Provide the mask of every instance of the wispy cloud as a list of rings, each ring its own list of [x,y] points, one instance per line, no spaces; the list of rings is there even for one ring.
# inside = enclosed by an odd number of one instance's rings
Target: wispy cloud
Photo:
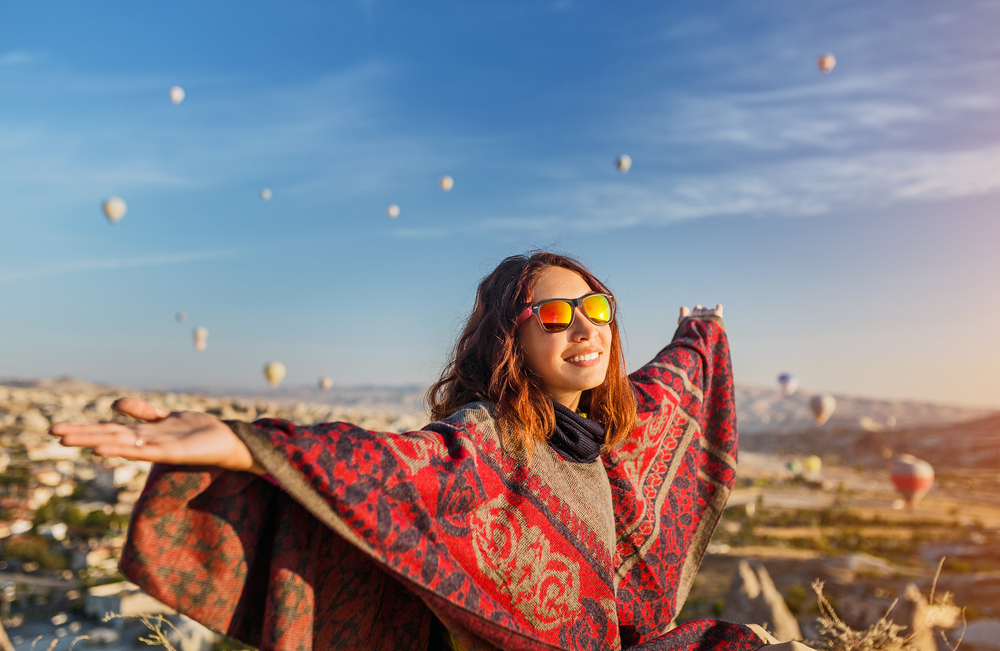
[[[854,156],[805,158],[722,173],[666,177],[662,183],[640,185],[620,182],[578,182],[535,194],[525,201],[523,212],[507,217],[485,216],[473,225],[455,225],[452,232],[533,232],[545,236],[569,231],[599,232],[636,226],[657,226],[688,219],[734,215],[795,217],[821,214],[839,208],[879,207],[907,201],[932,201],[1000,192],[1000,145],[989,148],[948,152],[898,150]]]
[[[16,50],[0,56],[0,66],[11,65],[21,65],[30,63],[36,58],[26,52],[20,50]]]
[[[201,251],[123,258],[63,262],[41,267],[14,270],[0,271],[0,283],[7,283],[16,281],[98,270],[104,270],[172,265],[221,259],[236,256],[237,252],[233,250],[225,251]]]

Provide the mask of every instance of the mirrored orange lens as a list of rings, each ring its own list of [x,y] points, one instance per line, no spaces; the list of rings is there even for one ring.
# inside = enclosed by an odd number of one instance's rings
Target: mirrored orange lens
[[[547,331],[554,332],[567,328],[571,322],[573,314],[572,311],[572,306],[565,302],[556,300],[545,303],[538,307],[538,314],[541,320],[543,329]]]
[[[582,303],[583,310],[593,323],[600,325],[608,324],[612,318],[612,311],[610,302],[607,296],[593,295],[585,298]]]

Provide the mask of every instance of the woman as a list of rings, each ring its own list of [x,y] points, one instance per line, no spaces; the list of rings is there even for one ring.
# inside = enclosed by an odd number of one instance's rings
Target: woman
[[[344,422],[302,427],[272,418],[249,424],[191,412],[169,413],[137,399],[121,398],[116,409],[146,422],[138,424],[55,425],[51,431],[67,445],[92,446],[96,453],[157,462],[133,514],[122,571],[157,598],[215,630],[263,649],[427,649],[440,645],[469,649],[725,649],[753,651],[765,643],[746,626],[705,620],[672,627],[727,498],[735,474],[736,432],[728,348],[721,322],[722,309],[684,308],[674,341],[638,372],[626,377],[612,294],[589,271],[572,259],[545,251],[505,259],[479,286],[475,306],[447,369],[428,395],[435,421],[419,431],[401,434],[369,432]]]

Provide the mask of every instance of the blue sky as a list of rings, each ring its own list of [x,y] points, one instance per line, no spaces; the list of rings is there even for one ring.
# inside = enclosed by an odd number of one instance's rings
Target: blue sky
[[[794,371],[808,390],[1000,406],[1000,300],[1000,75],[1000,4],[969,1],[958,12],[934,2],[716,3],[710,6],[560,2],[403,3],[367,0],[337,3],[25,3],[6,8],[0,43],[0,377],[72,375],[90,380],[145,387],[253,388],[262,386],[261,366],[274,358],[287,364],[289,385],[311,383],[324,373],[340,385],[430,383],[470,308],[477,281],[505,256],[537,246],[554,246],[586,260],[618,295],[632,369],[668,342],[678,305],[725,303],[737,382],[769,386],[780,371]],[[110,194],[125,198],[129,213],[115,226],[105,222],[99,205]],[[191,330],[209,328],[208,349],[199,355],[191,346]],[[826,50],[838,57],[833,73],[821,75],[814,62]],[[613,165],[622,152],[635,162],[624,176]],[[188,94],[178,107],[166,95],[175,83]],[[447,195],[436,184],[445,173],[456,179]],[[398,220],[385,216],[390,202],[402,208]],[[274,191],[269,203],[257,196],[263,186]]]

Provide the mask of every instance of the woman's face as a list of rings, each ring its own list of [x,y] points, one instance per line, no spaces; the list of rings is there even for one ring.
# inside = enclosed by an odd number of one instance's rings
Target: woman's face
[[[543,331],[534,315],[519,326],[518,337],[524,354],[525,364],[541,381],[543,387],[554,400],[571,409],[577,409],[583,391],[600,386],[606,378],[612,342],[611,325],[594,325],[577,306],[572,325],[562,332],[550,333]],[[580,275],[573,271],[560,267],[549,267],[540,273],[532,290],[531,304],[554,298],[578,298],[594,291]],[[594,354],[598,356],[593,359],[580,359]]]

